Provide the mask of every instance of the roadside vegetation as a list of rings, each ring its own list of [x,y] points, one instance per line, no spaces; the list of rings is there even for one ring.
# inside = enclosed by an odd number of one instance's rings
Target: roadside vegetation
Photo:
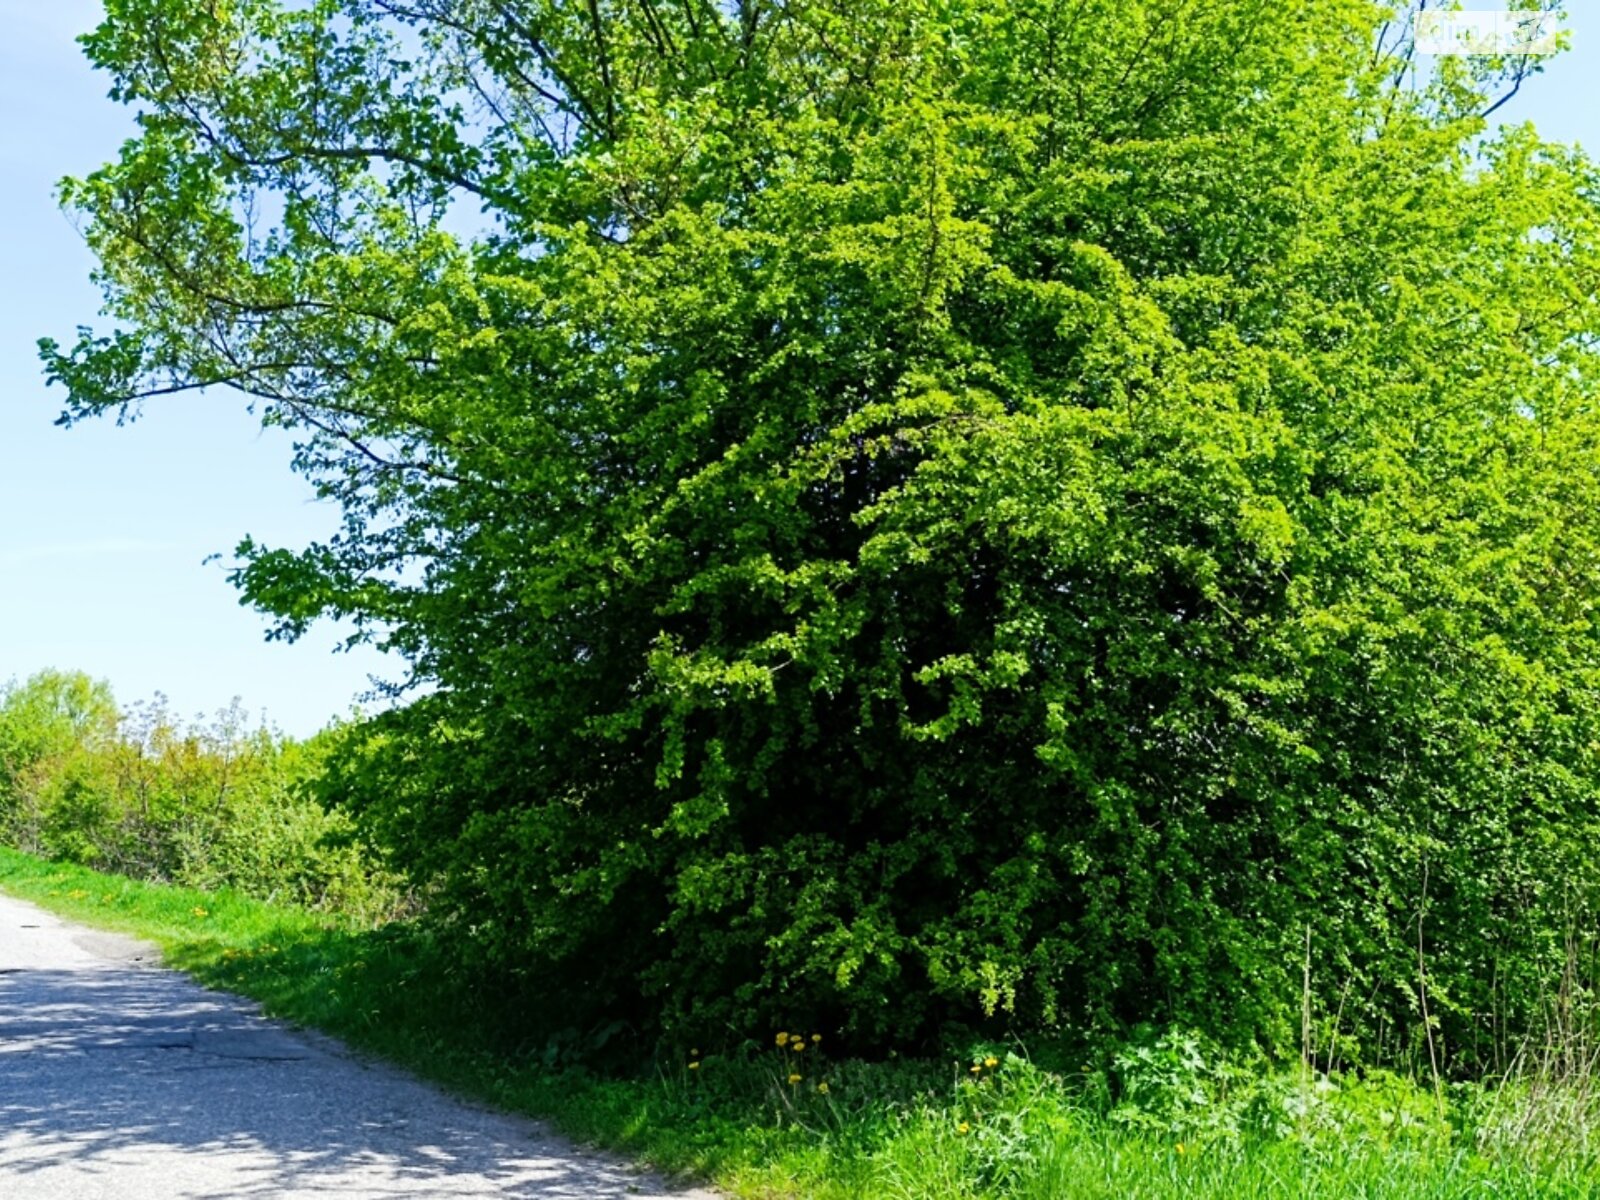
[[[602,1071],[579,1065],[611,1039],[596,1031],[554,1030],[454,967],[454,960],[423,927],[402,923],[374,929],[358,921],[261,902],[242,895],[139,882],[0,849],[0,889],[74,919],[154,940],[170,962],[208,985],[254,997],[273,1015],[333,1034],[468,1095],[551,1121],[568,1134],[704,1180],[741,1198],[1037,1200],[1364,1197],[1372,1200],[1592,1196],[1600,1171],[1600,1101],[1586,1045],[1552,1045],[1566,1070],[1534,1055],[1505,1080],[1432,1089],[1389,1071],[1322,1073],[1234,1063],[1197,1034],[1142,1030],[1105,1056],[1072,1065],[1040,1046],[957,1037],[942,1054],[866,1061],[835,1056],[829,1033],[808,1029],[740,1031],[707,1046],[651,1051],[613,1030],[619,1051]]]
[[[320,804],[313,791],[332,734],[297,742],[251,722],[237,703],[208,721],[180,719],[160,699],[120,708],[108,686],[78,672],[44,671],[26,680],[0,684],[0,844],[138,879],[208,888],[227,887],[260,899],[374,920],[399,913],[406,899],[361,841],[348,815]]]
[[[1202,1030],[1232,1051],[1292,1062],[1313,1026],[1340,1066],[1400,1064],[1451,1079],[1503,1072],[1571,967],[1589,989],[1600,895],[1600,474],[1600,179],[1583,153],[1485,119],[1538,60],[1447,56],[1414,73],[1413,2],[1224,0],[1180,12],[1167,0],[912,0],[654,3],[112,0],[84,48],[141,122],[116,159],[62,189],[98,261],[108,329],[42,348],[69,422],[128,415],[178,388],[233,387],[301,440],[295,464],[342,515],[339,535],[309,547],[239,546],[233,579],[286,638],[329,616],[392,650],[409,703],[329,736],[314,789],[327,811],[349,817],[472,972],[583,999],[571,1025],[619,1023],[649,1040],[701,1042],[731,1029],[825,1026],[855,1054],[920,1053],[956,1028],[1113,1042],[1144,1021]],[[92,861],[199,881],[200,859],[99,836]]]
[[[83,48],[139,123],[115,159],[61,187],[96,259],[105,326],[40,346],[66,422],[130,418],[178,390],[235,391],[298,439],[294,465],[341,516],[338,534],[311,546],[238,545],[231,578],[284,639],[329,618],[394,654],[396,706],[305,742],[115,707],[85,680],[49,676],[13,686],[0,713],[0,821],[14,846],[159,885],[235,889],[235,901],[130,886],[96,909],[90,877],[11,860],[16,881],[55,903],[152,922],[177,962],[451,1081],[756,1195],[1578,1195],[1591,1171],[1600,929],[1600,172],[1584,153],[1495,118],[1541,66],[1523,53],[1418,59],[1415,1],[595,0],[110,0]]]

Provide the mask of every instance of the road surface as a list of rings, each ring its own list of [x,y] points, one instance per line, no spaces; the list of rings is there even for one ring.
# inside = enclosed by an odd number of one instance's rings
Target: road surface
[[[471,1106],[390,1068],[365,1062],[327,1039],[298,1033],[265,1019],[246,1000],[204,990],[183,975],[158,967],[152,947],[75,926],[22,902],[0,895],[0,1200],[260,1200],[514,1197],[529,1200],[640,1200],[647,1197],[711,1200],[710,1193],[678,1191],[602,1156],[575,1149],[528,1121]]]

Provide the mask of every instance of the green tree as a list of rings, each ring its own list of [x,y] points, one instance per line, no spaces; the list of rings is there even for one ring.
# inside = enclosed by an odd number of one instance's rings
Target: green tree
[[[1596,173],[1583,155],[1485,118],[1535,63],[1461,58],[1417,72],[1406,13],[1364,1],[595,0],[111,1],[85,48],[141,122],[117,161],[63,188],[97,255],[114,330],[42,350],[73,420],[181,389],[229,385],[300,436],[296,464],[345,514],[339,536],[299,550],[242,543],[236,581],[287,637],[332,614],[399,653],[430,694],[351,736],[326,785],[361,807],[478,959],[649,1021],[695,1030],[806,1016],[876,1045],[983,1018],[1104,1028],[1149,1015],[1296,1049],[1299,975],[1308,934],[1323,990],[1347,989],[1345,1045],[1416,1041],[1426,995],[1448,1056],[1477,1063],[1522,1019],[1596,881],[1596,649]]]
[[[81,673],[45,670],[20,683],[14,680],[0,687],[0,837],[29,851],[44,849],[48,809],[59,803],[70,803],[91,792],[95,755],[115,743],[119,716],[109,685]]]

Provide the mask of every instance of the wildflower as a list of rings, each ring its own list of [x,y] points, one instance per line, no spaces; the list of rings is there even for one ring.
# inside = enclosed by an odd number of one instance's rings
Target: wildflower
[[[699,1061],[692,1061],[688,1063],[688,1069],[693,1070],[698,1070],[701,1065]]]
[[[822,1033],[813,1033],[810,1040],[814,1043],[820,1043],[822,1039]]]
[[[825,1080],[819,1084],[817,1089],[819,1093],[825,1095],[830,1092],[829,1085]]]
[[[974,1064],[970,1069],[970,1073],[976,1075],[981,1073],[982,1068],[980,1064]]]
[[[692,1048],[690,1054],[691,1052],[691,1057],[699,1058],[700,1052],[697,1048]]]
[[[785,1046],[789,1040],[789,1034],[786,1032],[778,1032],[776,1036],[776,1044],[780,1047]]]
[[[197,906],[192,909],[193,916],[205,918],[208,915],[208,911],[202,907]]]
[[[1177,1154],[1182,1155],[1185,1153],[1185,1145],[1181,1142],[1176,1143],[1176,1150]]]
[[[988,1068],[993,1069],[997,1067],[999,1061],[996,1057],[990,1056],[984,1059],[983,1065]]]
[[[792,1042],[791,1049],[793,1052],[798,1053],[802,1052],[806,1048],[805,1043],[797,1038]]]
[[[957,1129],[958,1134],[963,1136],[969,1133],[971,1128],[968,1122],[963,1121],[958,1124]]]
[[[793,1073],[788,1076],[788,1082],[792,1085],[800,1083],[803,1078],[800,1074]]]

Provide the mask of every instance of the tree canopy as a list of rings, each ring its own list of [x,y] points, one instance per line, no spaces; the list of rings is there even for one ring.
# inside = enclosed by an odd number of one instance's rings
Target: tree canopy
[[[1409,13],[1358,0],[312,0],[113,0],[85,47],[140,123],[117,160],[63,188],[99,260],[111,328],[42,349],[71,421],[183,389],[228,385],[299,436],[296,464],[345,515],[340,535],[307,548],[242,544],[235,580],[286,637],[331,614],[395,650],[430,692],[352,737],[332,776],[479,959],[646,1022],[687,1031],[804,1016],[874,1045],[926,1036],[953,1019],[1098,1029],[1153,1015],[1276,1046],[1298,1045],[1300,975],[1309,940],[1321,1004],[1340,1004],[1350,1044],[1417,1037],[1425,998],[1451,1056],[1483,1062],[1527,1011],[1505,1010],[1508,980],[1535,984],[1564,961],[1570,922],[1600,881],[1597,399],[1597,178],[1585,156],[1485,117],[1532,69],[1527,59],[1415,59]]]

